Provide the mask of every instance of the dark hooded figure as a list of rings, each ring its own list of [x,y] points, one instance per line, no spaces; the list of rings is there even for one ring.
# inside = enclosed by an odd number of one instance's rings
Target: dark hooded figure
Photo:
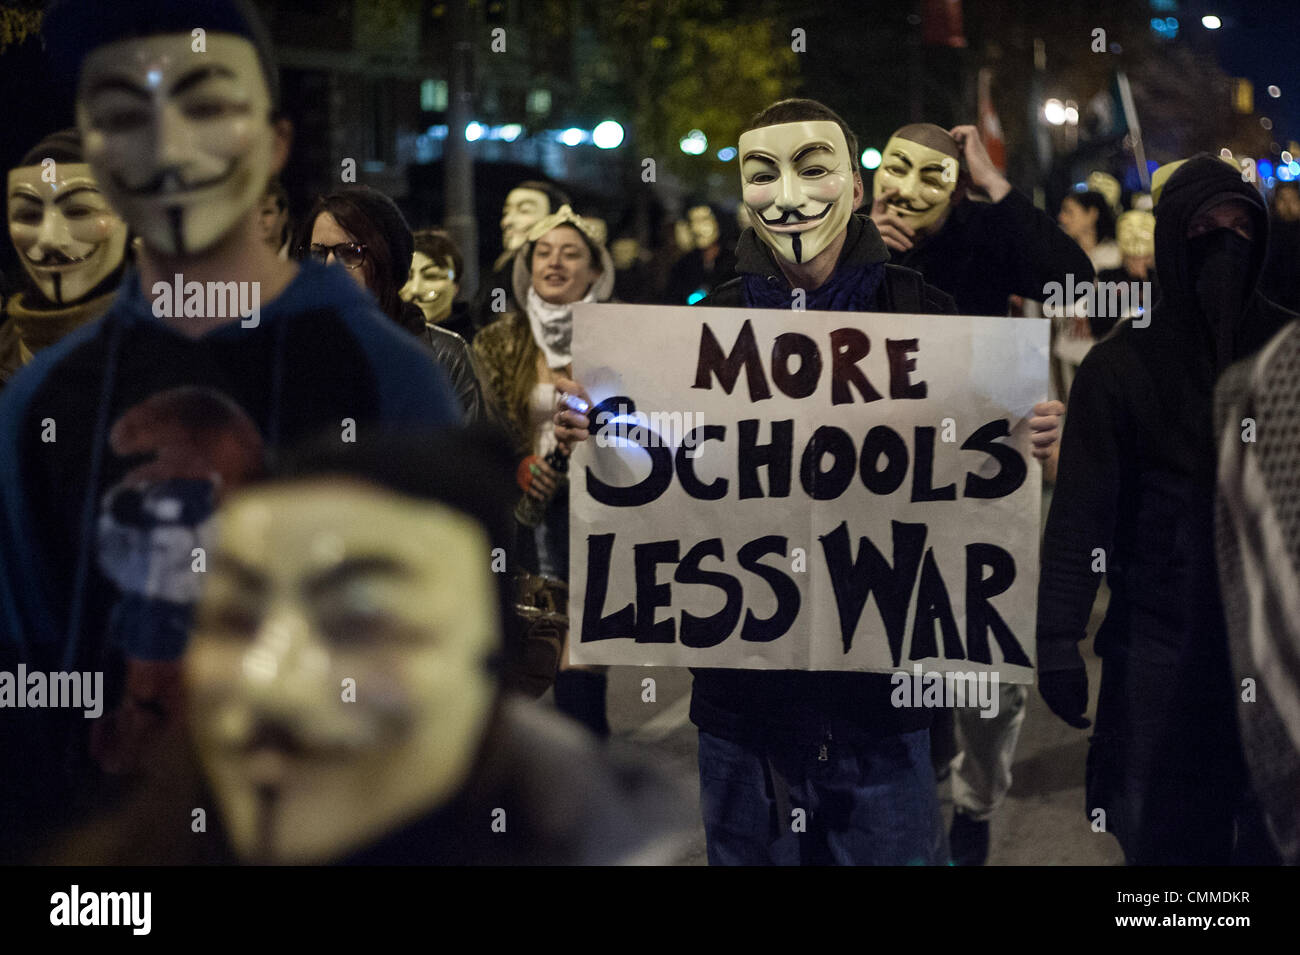
[[[1052,711],[1078,729],[1086,727],[1087,676],[1077,645],[1084,636],[1102,573],[1112,593],[1095,645],[1104,669],[1087,770],[1087,813],[1118,838],[1130,864],[1207,864],[1266,859],[1249,800],[1234,716],[1234,697],[1214,550],[1215,443],[1213,406],[1215,380],[1231,362],[1254,353],[1293,316],[1256,293],[1269,229],[1264,202],[1235,168],[1207,155],[1188,160],[1168,179],[1156,209],[1156,267],[1162,294],[1147,328],[1126,323],[1090,351],[1075,380],[1056,487],[1043,545],[1038,618],[1039,689]]]

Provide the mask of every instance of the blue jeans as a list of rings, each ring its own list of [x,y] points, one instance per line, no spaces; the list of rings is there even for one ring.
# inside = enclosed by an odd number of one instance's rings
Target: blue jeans
[[[946,864],[947,852],[933,771],[930,764],[928,729],[851,743],[829,741],[823,745],[767,742],[761,749],[699,732],[701,802],[710,865],[881,865]]]

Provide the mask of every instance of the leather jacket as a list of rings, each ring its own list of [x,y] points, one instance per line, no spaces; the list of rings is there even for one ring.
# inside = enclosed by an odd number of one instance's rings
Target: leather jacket
[[[447,374],[463,410],[465,423],[469,425],[492,423],[493,419],[484,399],[476,367],[465,340],[458,334],[436,325],[427,325],[420,337]]]

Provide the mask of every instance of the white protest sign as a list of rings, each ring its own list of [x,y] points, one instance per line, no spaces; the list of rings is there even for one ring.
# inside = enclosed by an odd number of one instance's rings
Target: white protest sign
[[[576,448],[570,467],[570,652],[573,663],[870,671],[926,670],[997,671],[1004,682],[1033,682],[1041,473],[1030,453],[1029,416],[1047,392],[1049,322],[1030,319],[581,304],[575,306],[573,369],[593,400],[591,439]]]

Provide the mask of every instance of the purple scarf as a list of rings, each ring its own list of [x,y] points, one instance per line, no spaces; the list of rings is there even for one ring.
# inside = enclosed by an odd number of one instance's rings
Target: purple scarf
[[[828,281],[815,290],[807,291],[803,308],[810,311],[840,311],[861,312],[874,310],[877,304],[878,291],[885,273],[885,264],[877,263],[838,267]],[[790,309],[793,303],[792,291],[782,276],[764,276],[753,273],[744,273],[742,284],[745,306],[752,308]]]

